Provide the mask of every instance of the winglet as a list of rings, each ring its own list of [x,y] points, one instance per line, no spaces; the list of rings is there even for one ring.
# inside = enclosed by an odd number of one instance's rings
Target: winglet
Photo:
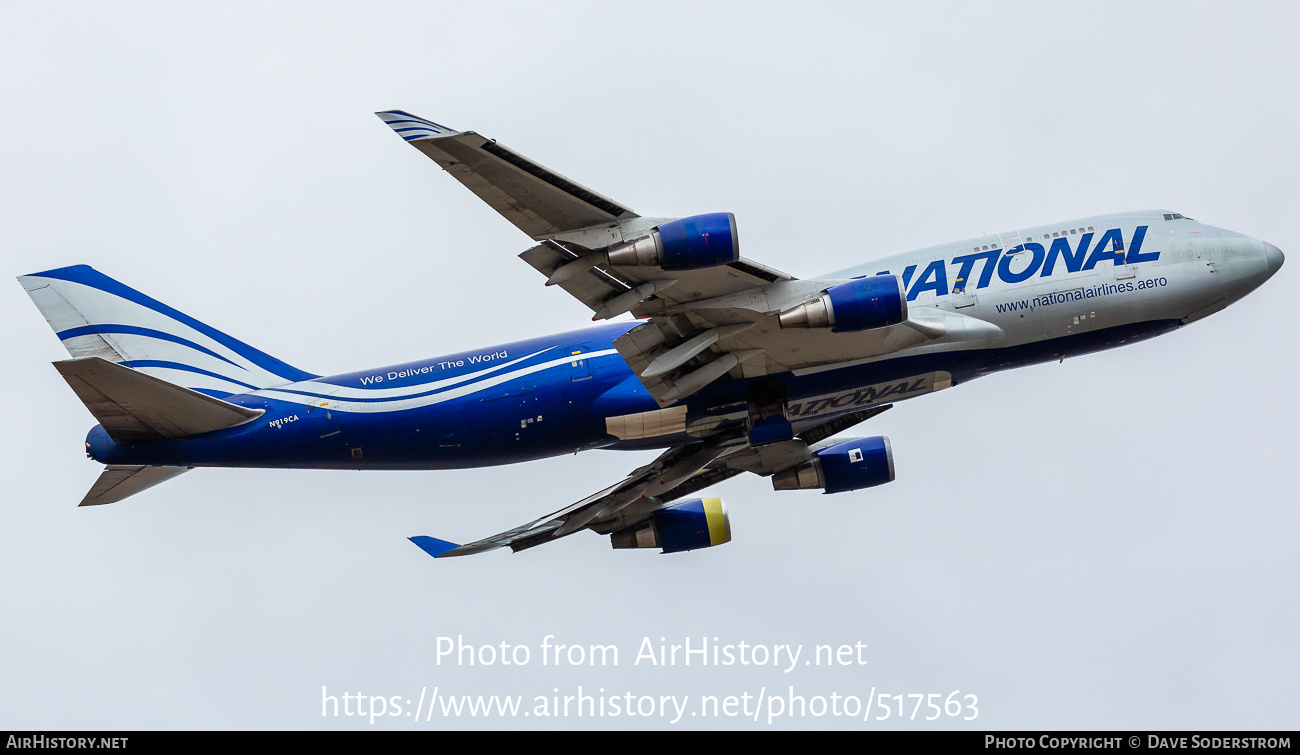
[[[439,557],[450,551],[460,547],[461,545],[427,536],[415,536],[408,539],[427,553],[435,558]]]
[[[375,114],[406,141],[453,135],[459,133],[454,130],[400,110],[378,112]]]

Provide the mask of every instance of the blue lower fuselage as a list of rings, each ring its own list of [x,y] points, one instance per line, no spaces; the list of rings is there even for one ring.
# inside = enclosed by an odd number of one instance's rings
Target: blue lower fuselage
[[[90,457],[109,464],[352,469],[450,469],[507,464],[596,448],[630,449],[666,447],[689,441],[693,425],[714,434],[728,425],[744,427],[748,379],[713,386],[686,400],[685,426],[675,432],[630,438],[612,435],[607,419],[658,411],[659,407],[610,342],[639,323],[614,324],[408,364],[311,380],[247,394],[220,396],[226,401],[266,411],[258,419],[223,431],[177,440],[116,443],[98,426],[89,433],[87,446]],[[1154,320],[1014,346],[905,355],[799,376],[789,372],[778,376],[784,384],[793,419],[821,418],[904,399],[945,386],[923,385],[925,375],[946,374],[952,386],[986,373],[1100,350],[1174,330],[1179,320]]]

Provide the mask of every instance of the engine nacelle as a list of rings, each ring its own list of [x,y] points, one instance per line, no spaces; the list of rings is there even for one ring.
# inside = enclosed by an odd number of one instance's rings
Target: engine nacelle
[[[739,261],[739,247],[738,234],[734,213],[713,213],[675,220],[655,227],[648,236],[615,246],[607,250],[610,264],[632,266],[657,266],[667,270],[686,270],[713,267]]]
[[[907,319],[907,302],[901,280],[895,275],[880,275],[871,277],[855,279],[828,289],[817,298],[782,312],[779,316],[781,328],[832,328],[834,332],[854,332],[899,324]]]
[[[710,547],[723,544],[731,540],[731,531],[726,507],[720,498],[704,498],[677,503],[655,512],[648,521],[611,533],[612,548],[662,548],[662,553],[672,553]]]
[[[846,441],[819,451],[809,459],[772,475],[774,490],[824,489],[825,493],[837,493],[871,487],[893,481],[895,477],[891,446],[887,438],[879,436]]]

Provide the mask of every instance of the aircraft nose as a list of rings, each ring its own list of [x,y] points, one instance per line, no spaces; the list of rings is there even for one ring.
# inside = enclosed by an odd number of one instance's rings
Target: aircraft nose
[[[1284,262],[1284,256],[1279,248],[1266,242],[1264,244],[1266,252],[1270,276],[1278,271]]]

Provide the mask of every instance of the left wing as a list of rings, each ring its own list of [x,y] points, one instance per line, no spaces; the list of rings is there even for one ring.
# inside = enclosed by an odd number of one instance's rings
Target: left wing
[[[427,536],[416,536],[409,539],[434,557],[471,555],[507,546],[516,552],[586,529],[610,535],[617,541],[619,533],[629,533],[674,502],[746,471],[763,476],[769,476],[789,468],[808,458],[809,454],[829,444],[826,439],[889,409],[892,405],[883,405],[825,420],[805,424],[795,439],[752,448],[741,433],[719,436],[706,441],[669,449],[649,464],[636,470],[621,482],[544,517],[496,535],[463,545]]]
[[[674,500],[677,496],[666,497],[724,453],[726,446],[719,442],[711,444],[703,442],[669,449],[649,464],[637,469],[621,482],[542,518],[487,538],[464,545],[457,545],[425,536],[411,537],[412,541],[436,557],[470,555],[506,546],[517,552],[572,533],[589,526],[604,525],[633,504],[640,503],[636,513],[648,513],[664,503]]]

